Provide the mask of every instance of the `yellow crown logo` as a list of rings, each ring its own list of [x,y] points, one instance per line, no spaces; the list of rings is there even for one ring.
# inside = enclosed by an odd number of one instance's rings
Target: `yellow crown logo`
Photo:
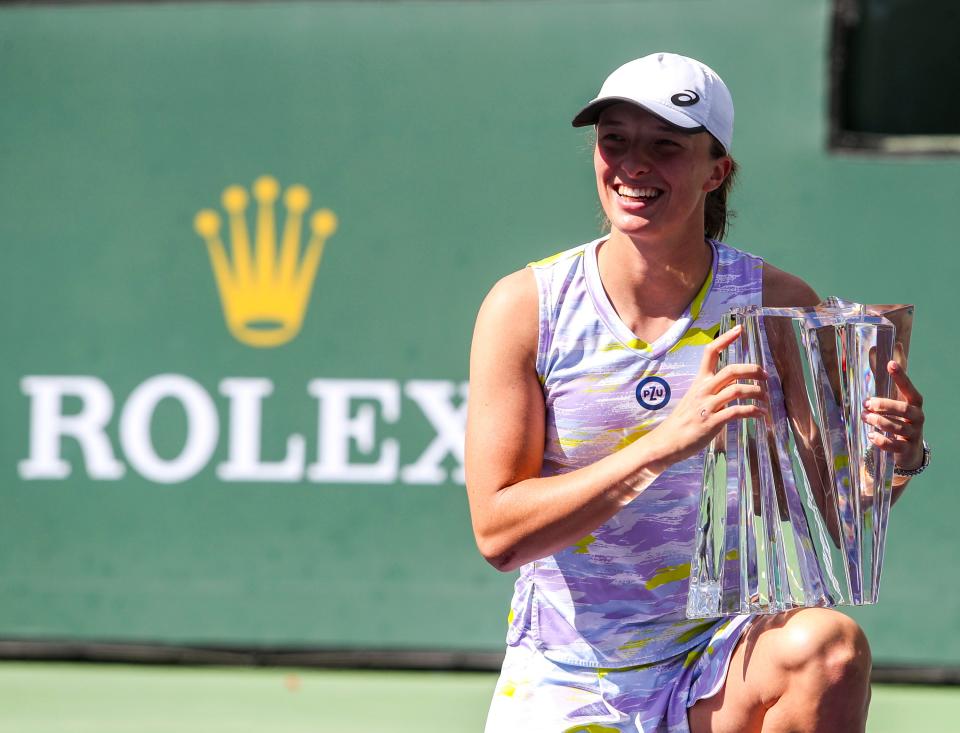
[[[315,276],[322,257],[326,241],[337,229],[337,217],[328,209],[317,210],[310,219],[311,237],[301,260],[300,243],[304,215],[310,204],[310,193],[303,185],[295,184],[286,189],[283,199],[287,214],[278,254],[275,207],[280,191],[279,183],[271,176],[262,176],[254,182],[252,189],[257,205],[255,233],[255,252],[252,257],[246,213],[249,199],[245,189],[237,185],[228,186],[222,194],[222,204],[228,215],[232,260],[228,256],[220,237],[221,218],[216,211],[204,209],[195,216],[194,229],[206,243],[217,285],[227,326],[232,335],[242,343],[259,348],[279,346],[292,340],[300,331]]]

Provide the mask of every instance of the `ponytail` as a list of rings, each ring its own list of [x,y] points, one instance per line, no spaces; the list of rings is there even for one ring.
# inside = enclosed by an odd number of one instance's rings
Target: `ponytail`
[[[730,172],[718,188],[708,193],[705,200],[704,217],[704,234],[708,239],[722,240],[726,233],[728,228],[728,220],[736,214],[732,210],[728,210],[727,203],[729,193],[733,187],[738,169],[738,164],[731,158],[731,167]],[[727,154],[721,144],[714,138],[711,145],[710,155],[716,159]]]

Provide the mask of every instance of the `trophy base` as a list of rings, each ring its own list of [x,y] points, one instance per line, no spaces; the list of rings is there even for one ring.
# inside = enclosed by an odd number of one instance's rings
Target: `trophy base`
[[[720,582],[711,582],[691,582],[688,595],[686,613],[687,618],[714,618],[722,615],[720,610],[721,592]]]

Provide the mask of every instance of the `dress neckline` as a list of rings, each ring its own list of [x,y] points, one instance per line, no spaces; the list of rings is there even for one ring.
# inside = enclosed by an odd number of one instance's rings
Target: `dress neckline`
[[[706,240],[711,249],[712,257],[711,267],[704,282],[681,316],[656,341],[649,343],[637,337],[619,316],[609,299],[601,281],[597,257],[597,251],[600,245],[606,241],[608,234],[589,243],[584,253],[584,267],[586,282],[586,288],[600,318],[622,347],[647,360],[656,360],[675,347],[699,316],[707,299],[712,291],[718,266],[719,256],[716,242],[710,239]]]

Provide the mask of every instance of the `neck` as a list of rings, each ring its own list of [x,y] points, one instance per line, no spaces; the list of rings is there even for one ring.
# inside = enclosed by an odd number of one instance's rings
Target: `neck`
[[[635,240],[614,228],[598,252],[598,264],[601,280],[611,302],[621,319],[637,336],[649,342],[654,340],[680,317],[700,289],[712,265],[712,250],[700,233],[697,237],[688,236],[669,242],[661,239],[651,242]]]

